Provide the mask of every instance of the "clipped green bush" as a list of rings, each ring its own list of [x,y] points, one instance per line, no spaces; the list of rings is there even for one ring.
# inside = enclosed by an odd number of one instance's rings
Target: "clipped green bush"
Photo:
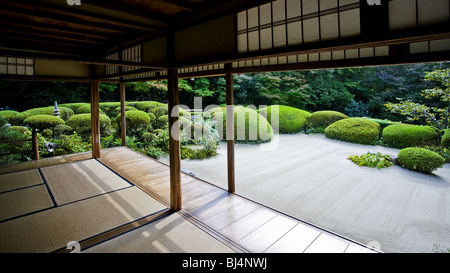
[[[81,105],[76,111],[75,113],[78,114],[82,114],[91,113],[91,105],[88,103]],[[100,107],[99,109],[99,113],[105,115],[106,115]]]
[[[13,126],[6,128],[6,129],[8,137],[7,139],[25,139],[30,137],[31,136],[31,132],[27,127],[21,126]]]
[[[0,116],[5,118],[8,121],[6,122],[10,122],[9,120],[13,117],[20,113],[21,112],[10,110],[4,110],[0,111]]]
[[[325,128],[334,123],[340,120],[349,118],[348,116],[342,113],[335,111],[331,111],[328,110],[324,111],[319,111],[312,113],[309,119],[310,125],[313,128]]]
[[[24,120],[29,117],[37,115],[48,115],[53,116],[54,110],[55,110],[54,106],[50,106],[48,107],[43,107],[30,109],[20,113],[12,117],[11,118],[11,123],[14,125],[23,125]],[[57,106],[59,107],[60,113],[60,118],[64,120],[65,121],[69,120],[74,114],[74,113],[70,108]]]
[[[159,102],[153,101],[141,101],[143,102],[138,102],[134,103],[134,107],[138,109],[139,110],[149,113],[152,112],[153,108],[165,107],[165,104]]]
[[[372,144],[379,140],[380,129],[380,125],[373,121],[363,119],[359,118],[346,118],[338,121],[332,124],[325,129],[325,133],[326,137],[337,140],[354,143],[361,144]]]
[[[168,115],[163,115],[159,117],[158,117],[156,121],[156,127],[161,129],[166,125],[168,124]]]
[[[69,108],[75,113],[78,108],[83,105],[88,104],[90,103],[62,103],[64,104],[59,104],[58,107],[65,107]]]
[[[446,129],[445,131],[444,129],[444,133],[441,139],[441,145],[446,148],[449,148],[450,144],[450,129]]]
[[[380,124],[380,129],[383,131],[386,127],[391,125],[400,124],[400,122],[396,122],[385,119],[381,119],[373,118],[363,117],[364,119],[371,120]]]
[[[55,116],[47,115],[34,115],[27,118],[22,123],[32,128],[35,128],[41,130],[47,129],[51,129],[60,124],[65,124],[64,120]]]
[[[147,128],[150,123],[150,118],[148,114],[146,112],[138,110],[133,110],[125,112],[126,126],[127,131],[134,132],[147,129]],[[116,121],[119,127],[121,126],[121,114],[117,114]]]
[[[390,125],[384,129],[382,135],[383,139],[383,143],[391,147],[398,148],[403,148],[421,146],[432,145],[439,144],[439,138],[438,134],[435,129],[429,126],[410,125],[404,124],[400,124],[396,125]]]
[[[271,141],[273,134],[273,130],[266,118],[253,109],[241,106],[234,106],[234,140],[238,143],[262,143]],[[218,122],[219,126],[223,126],[217,130],[219,130],[223,128],[222,133],[223,140],[226,140],[226,111],[221,107],[213,109],[209,111],[214,121]]]
[[[91,115],[90,113],[87,113],[83,114],[77,114],[73,116],[68,120],[67,125],[68,125],[79,134],[88,133],[92,132],[91,131]],[[108,116],[101,114],[99,115],[100,125],[100,131],[107,129],[111,122]]]
[[[49,129],[44,129],[43,131],[42,129],[41,135],[45,137],[46,138],[52,138],[53,136],[53,130]]]
[[[311,113],[303,110],[287,106],[281,105],[273,105],[258,110],[259,113],[266,118],[271,125],[273,129],[278,128],[279,133],[283,134],[296,133],[302,130],[305,125],[308,118],[311,117]],[[278,121],[272,120],[272,113],[276,113],[278,110]]]
[[[69,126],[65,124],[61,124],[54,127],[53,132],[55,136],[68,135],[73,134],[74,130]]]
[[[443,157],[436,153],[427,149],[411,147],[412,148],[406,148],[401,150],[398,155],[398,160],[400,165],[410,170],[426,173],[431,173],[445,164],[445,160]]]

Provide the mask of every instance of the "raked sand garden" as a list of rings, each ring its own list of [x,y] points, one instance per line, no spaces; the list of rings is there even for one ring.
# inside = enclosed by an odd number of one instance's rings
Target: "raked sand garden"
[[[236,193],[285,213],[362,243],[379,247],[382,252],[422,253],[433,252],[450,246],[450,166],[447,164],[430,174],[421,173],[409,170],[397,165],[381,169],[365,167],[360,167],[347,159],[350,155],[381,152],[396,157],[400,150],[387,147],[355,144],[329,139],[322,135],[291,134],[275,136],[273,142],[255,145],[235,144],[236,186]],[[192,172],[198,177],[223,188],[227,189],[226,143],[222,142],[215,157],[202,160],[182,159],[182,168]],[[161,157],[161,161],[168,161],[167,157]]]

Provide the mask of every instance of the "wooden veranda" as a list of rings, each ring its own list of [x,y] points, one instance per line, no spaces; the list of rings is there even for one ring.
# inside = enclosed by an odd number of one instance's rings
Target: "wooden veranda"
[[[233,106],[233,75],[237,73],[331,68],[442,61],[450,60],[450,5],[448,0],[395,0],[391,1],[341,0],[153,0],[144,1],[124,0],[105,1],[89,0],[72,1],[46,0],[0,1],[0,37],[0,80],[72,81],[91,82],[92,153],[88,156],[95,159],[101,158],[99,115],[99,81],[119,82],[123,118],[125,118],[125,86],[127,82],[168,79],[169,128],[178,126],[178,108],[179,102],[178,79],[207,76],[226,76],[227,105]],[[164,197],[172,211],[178,212],[186,205],[182,193],[183,188],[180,161],[180,145],[177,136],[170,134],[169,195]],[[234,164],[234,139],[228,139],[228,192],[233,193],[235,189]],[[227,135],[233,135],[232,128],[233,118],[228,118]],[[122,119],[122,144],[125,145],[126,127]],[[233,107],[227,107],[227,115],[233,115]]]

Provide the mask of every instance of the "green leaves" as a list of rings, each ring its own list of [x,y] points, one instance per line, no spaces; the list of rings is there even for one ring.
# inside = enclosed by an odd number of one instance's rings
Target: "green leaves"
[[[358,156],[357,155],[353,155],[348,158],[350,160],[359,166],[363,166],[368,167],[381,169],[390,167],[394,165],[394,163],[393,163],[390,155],[384,155],[378,152],[376,154],[368,152],[367,154]]]

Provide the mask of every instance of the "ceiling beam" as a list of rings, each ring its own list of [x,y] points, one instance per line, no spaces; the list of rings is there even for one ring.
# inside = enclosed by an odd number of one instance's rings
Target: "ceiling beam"
[[[124,28],[130,28],[138,30],[146,31],[150,31],[165,32],[165,29],[159,26],[155,26],[138,22],[131,21],[100,14],[71,9],[71,7],[67,5],[67,9],[66,7],[54,5],[42,2],[36,3],[36,1],[27,0],[17,1],[0,0],[0,4],[4,7],[8,6],[12,6],[28,10],[34,11],[47,12],[56,16],[64,16],[73,20],[83,21],[92,23],[107,24],[111,26],[116,26]],[[87,2],[87,0],[83,0],[83,3]],[[91,2],[97,2],[96,0]],[[118,11],[122,11],[119,8]]]
[[[196,11],[197,6],[185,1],[175,0],[156,0],[159,2],[167,4],[173,5],[185,11],[191,12],[191,13]]]

